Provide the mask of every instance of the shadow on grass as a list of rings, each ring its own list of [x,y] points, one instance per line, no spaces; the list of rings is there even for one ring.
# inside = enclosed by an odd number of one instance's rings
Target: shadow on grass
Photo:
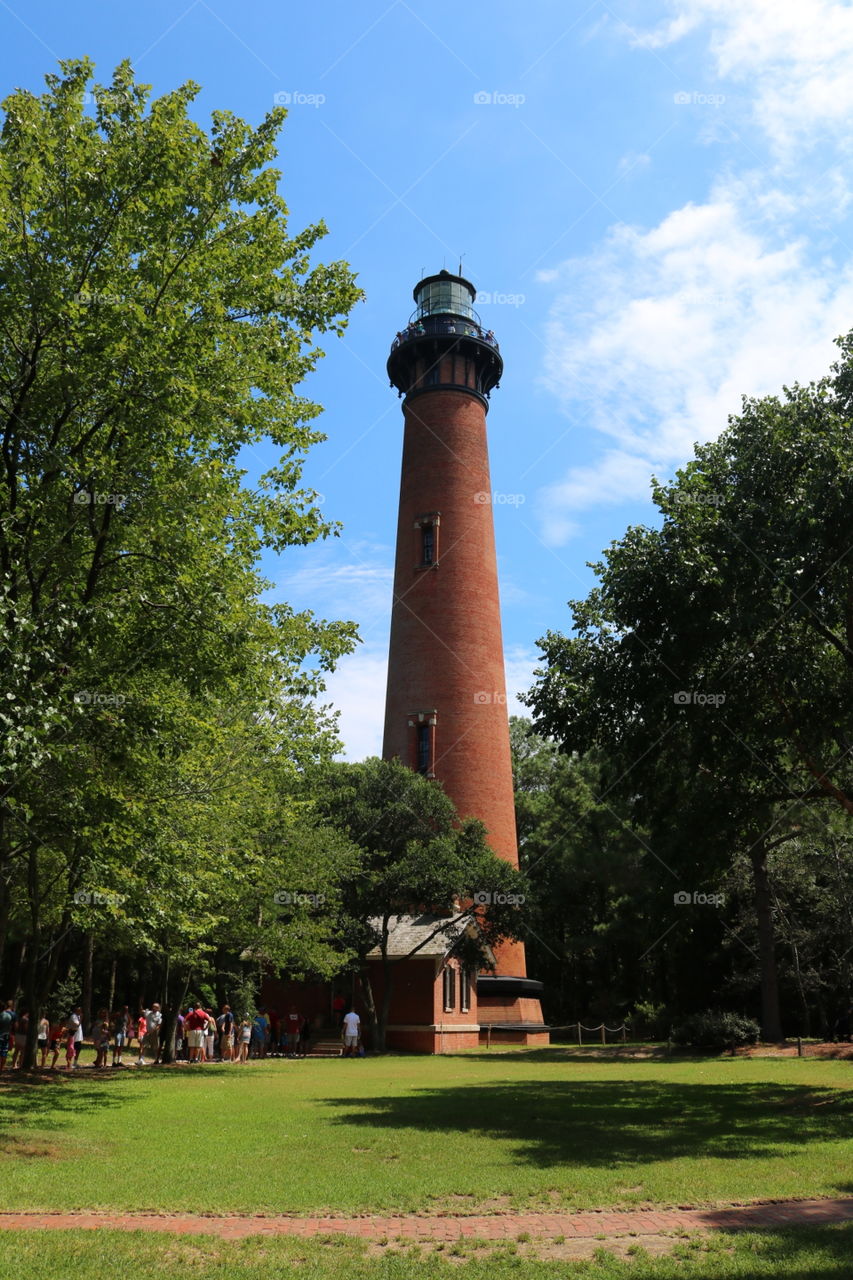
[[[577,1165],[600,1167],[671,1160],[679,1157],[741,1159],[793,1153],[812,1143],[853,1138],[853,1092],[773,1083],[707,1085],[645,1081],[514,1081],[491,1084],[422,1089],[397,1097],[327,1099],[326,1106],[340,1109],[339,1123],[381,1128],[398,1128],[507,1139],[518,1145],[517,1158],[540,1166]]]

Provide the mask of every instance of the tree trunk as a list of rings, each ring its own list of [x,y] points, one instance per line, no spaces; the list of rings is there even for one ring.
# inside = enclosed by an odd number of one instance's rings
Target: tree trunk
[[[88,1035],[92,1026],[93,980],[94,934],[88,931],[84,936],[84,957],[82,979],[82,990],[81,994],[82,1016],[84,1035]]]
[[[767,867],[767,851],[763,839],[749,851],[753,874],[754,901],[758,930],[761,974],[762,1035],[765,1040],[778,1041],[782,1039],[782,1033],[770,884]]]
[[[377,1012],[371,983],[366,968],[358,973],[358,977],[373,1036],[372,1048],[377,1051],[384,1052],[384,1038],[380,1041],[380,1033],[379,1020]]]
[[[117,966],[117,960],[114,958],[111,965],[108,998],[107,1007],[110,1018],[114,1010],[115,994]]]
[[[188,973],[184,979],[182,989],[178,998],[173,1001],[169,1000],[163,1004],[162,1045],[161,1062],[166,1064],[175,1062],[175,1037],[178,1013],[186,1000],[190,976]]]
[[[40,1003],[38,987],[38,964],[41,935],[40,902],[38,867],[38,847],[32,844],[29,851],[27,873],[30,916],[30,935],[24,974],[24,1007],[29,1016],[27,1035],[21,1067],[30,1071],[36,1064],[38,1027],[40,1015]]]
[[[0,990],[3,985],[2,980],[8,928],[10,897],[6,885],[0,877]]]
[[[393,966],[385,956],[383,960],[383,990],[377,1025],[377,1038],[376,1051],[384,1053],[386,1050],[386,1037],[393,987]]]

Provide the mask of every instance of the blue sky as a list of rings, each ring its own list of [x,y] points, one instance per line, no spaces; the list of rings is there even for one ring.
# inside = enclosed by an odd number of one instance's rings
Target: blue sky
[[[422,273],[459,265],[485,295],[478,310],[500,343],[507,370],[488,417],[509,688],[529,686],[540,634],[569,626],[567,599],[585,594],[593,580],[586,564],[632,523],[650,522],[649,476],[667,477],[690,456],[693,442],[716,436],[744,394],[761,395],[824,373],[834,357],[833,338],[853,326],[853,272],[849,119],[853,113],[853,7],[830,0],[687,0],[599,3],[405,0],[320,5],[148,0],[137,8],[109,3],[4,0],[0,10],[1,86],[38,89],[58,58],[91,55],[103,81],[125,56],[159,94],[190,78],[203,85],[194,116],[205,125],[212,109],[227,108],[255,123],[282,97],[291,102],[278,161],[293,230],[323,217],[330,227],[318,257],[348,259],[368,296],[305,390],[324,405],[327,441],[312,454],[305,477],[323,496],[325,513],[344,524],[342,537],[266,563],[277,596],[326,616],[357,619],[364,643],[328,682],[350,757],[379,752],[402,432],[399,403],[383,372],[390,341],[411,313],[411,289]]]

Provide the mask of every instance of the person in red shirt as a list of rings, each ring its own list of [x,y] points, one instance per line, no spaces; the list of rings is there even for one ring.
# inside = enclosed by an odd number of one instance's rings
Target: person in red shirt
[[[187,1036],[189,1048],[189,1062],[202,1062],[204,1036],[210,1016],[201,1006],[194,1007],[190,1006],[185,1017],[184,1025]]]
[[[301,1028],[301,1019],[299,1014],[295,1005],[291,1004],[285,1019],[287,1030],[287,1056],[294,1058],[298,1056],[300,1030]]]

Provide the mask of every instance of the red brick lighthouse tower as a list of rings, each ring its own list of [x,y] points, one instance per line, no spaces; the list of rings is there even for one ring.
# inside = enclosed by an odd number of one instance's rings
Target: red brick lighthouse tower
[[[475,288],[465,278],[443,271],[421,280],[414,290],[416,309],[405,331],[395,338],[387,367],[392,384],[404,398],[404,437],[383,754],[442,782],[461,817],[477,817],[486,825],[488,842],[498,855],[517,866],[518,859],[486,424],[489,393],[498,385],[504,366],[493,334],[485,332],[473,307]],[[523,943],[506,943],[497,954],[495,976],[479,976],[468,1010],[482,1036],[524,1043],[547,1043],[539,1000],[542,985],[527,978]]]

